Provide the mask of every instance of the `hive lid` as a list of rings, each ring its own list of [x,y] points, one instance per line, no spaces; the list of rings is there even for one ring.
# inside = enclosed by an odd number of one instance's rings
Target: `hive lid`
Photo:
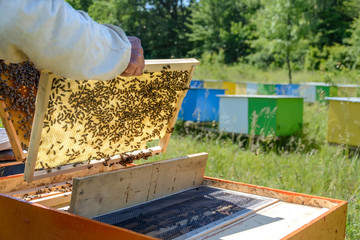
[[[217,97],[224,98],[259,98],[276,99],[299,99],[304,97],[293,96],[289,95],[216,95]]]
[[[168,60],[146,60],[144,74],[138,77],[118,77],[109,81],[89,80],[73,80],[60,77],[48,72],[41,73],[36,101],[36,106],[30,140],[28,155],[25,168],[25,180],[29,182],[36,179],[53,176],[87,168],[96,165],[126,164],[140,158],[146,158],[154,154],[165,152],[169,140],[182,102],[189,86],[194,68],[199,62],[195,59],[170,59]],[[158,145],[148,148],[146,143],[159,138]]]
[[[325,100],[342,101],[345,102],[360,102],[360,98],[358,97],[325,97]]]

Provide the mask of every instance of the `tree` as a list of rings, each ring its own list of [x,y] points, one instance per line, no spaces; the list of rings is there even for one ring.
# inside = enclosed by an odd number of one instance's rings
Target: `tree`
[[[251,13],[254,13],[259,5],[257,1],[239,1],[217,0],[201,0],[194,5],[192,11],[189,26],[191,30],[191,33],[187,35],[190,41],[194,43],[194,47],[191,53],[200,56],[205,52],[215,53],[224,52],[224,63],[235,63],[240,57],[248,55],[250,50],[249,41],[252,37],[252,31],[253,27],[249,21]]]
[[[87,11],[93,19],[101,23],[120,25],[128,35],[136,36],[140,38],[144,49],[145,58],[158,58],[185,57],[192,48],[192,44],[188,40],[185,34],[189,32],[189,28],[185,24],[190,13],[190,8],[195,0],[103,0],[67,0],[74,8]]]
[[[307,39],[309,31],[309,23],[305,17],[305,13],[309,6],[309,2],[302,0],[278,0],[268,1],[264,0],[262,9],[258,11],[254,19],[257,29],[258,38],[251,43],[256,52],[250,58],[252,62],[263,61],[267,64],[275,63],[278,67],[286,64],[288,71],[289,83],[292,83],[292,63],[303,61],[309,41]]]

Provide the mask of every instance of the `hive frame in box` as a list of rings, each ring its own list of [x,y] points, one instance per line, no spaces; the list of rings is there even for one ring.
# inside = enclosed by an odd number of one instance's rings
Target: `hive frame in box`
[[[53,169],[50,173],[46,170],[40,170],[35,172],[35,168],[37,156],[41,138],[41,133],[50,96],[50,92],[52,83],[52,79],[55,75],[44,70],[41,74],[36,101],[36,106],[30,140],[28,156],[26,162],[24,176],[26,181],[29,182],[43,178],[47,178],[62,174],[76,171],[86,169],[87,165],[82,165],[75,167],[68,165],[62,166],[62,169]],[[187,88],[189,87],[194,69],[194,66],[200,63],[195,59],[172,59],[168,60],[145,60],[145,67],[144,71],[153,72],[158,72],[162,70],[164,66],[170,66],[172,71],[188,70]],[[170,139],[171,133],[167,132],[159,141],[159,145],[148,149],[144,149],[126,154],[131,154],[150,153],[151,155],[166,151],[167,145]],[[175,106],[175,111],[167,126],[168,129],[172,129],[176,121],[177,117],[182,101],[185,96],[187,91],[185,90],[180,93]],[[106,163],[110,164],[119,161],[119,155],[115,155]],[[104,159],[99,161],[95,160],[89,161],[92,166],[103,164]]]

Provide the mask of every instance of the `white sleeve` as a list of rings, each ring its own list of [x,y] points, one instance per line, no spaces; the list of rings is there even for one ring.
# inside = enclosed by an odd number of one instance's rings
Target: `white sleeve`
[[[126,35],[121,28],[115,26],[98,24],[89,17],[86,13],[74,10],[70,5],[63,0],[0,0],[0,59],[12,62],[19,62],[30,60],[40,69],[47,69],[61,76],[76,79],[90,79],[107,80],[115,77],[124,71],[130,61],[131,49],[131,45]]]

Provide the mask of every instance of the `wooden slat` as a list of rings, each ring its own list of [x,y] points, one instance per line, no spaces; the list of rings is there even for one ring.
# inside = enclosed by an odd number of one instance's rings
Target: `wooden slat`
[[[9,118],[9,116],[8,112],[5,112],[6,105],[4,100],[0,100],[0,116],[2,120],[2,122],[7,132],[8,137],[10,142],[13,149],[14,154],[17,161],[22,161],[26,158],[26,154],[24,154],[20,141],[16,133],[16,131],[14,126]]]
[[[44,119],[48,105],[52,83],[52,75],[46,72],[42,72],[40,77],[38,89],[35,106],[36,106],[32,128],[30,139],[29,149],[28,156],[26,162],[24,174],[25,180],[30,183],[33,179],[33,176],[37,158],[38,150],[41,138],[41,134],[43,126]]]
[[[0,177],[0,193],[5,193],[21,191],[39,186],[43,186],[57,183],[61,182],[70,181],[75,177],[79,177],[88,176],[96,174],[103,172],[115,170],[120,169],[125,167],[119,164],[115,164],[111,166],[105,166],[101,164],[90,168],[86,168],[78,171],[66,173],[59,175],[54,176],[35,180],[30,183],[24,182],[24,174],[21,174],[4,177]]]
[[[92,217],[115,210],[147,201],[164,196],[202,184],[203,175],[205,170],[207,158],[207,153],[200,153],[183,157],[140,165],[118,171],[100,174],[98,175],[74,179],[73,184],[73,192],[70,207],[70,212],[87,217]]]
[[[41,204],[41,205],[49,207],[54,207],[56,206],[70,203],[71,196],[71,192],[65,192],[67,193],[63,193],[50,196],[44,197],[38,199],[32,200],[29,202],[36,203]]]
[[[81,163],[74,167],[72,164],[63,166],[61,168],[57,169],[52,169],[50,173],[46,170],[40,170],[35,172],[33,176],[32,180],[39,180],[39,179],[52,177],[67,173],[70,173],[83,170],[88,168],[90,166],[94,167],[95,166],[102,166],[105,160],[101,159],[102,160],[93,160],[88,164],[87,162]],[[135,155],[143,153],[147,153],[151,152],[152,156],[159,153],[163,150],[159,147],[157,146],[155,147],[143,150],[136,151],[129,153],[126,154],[131,155]],[[116,156],[111,157],[109,161],[107,161],[107,164],[111,164],[120,161],[120,156],[118,155],[114,155]]]
[[[75,240],[84,239],[88,240],[109,239],[130,239],[134,240],[145,239],[155,239],[150,237],[143,235],[121,228],[103,223],[79,216],[56,210],[34,203],[30,203],[22,201],[0,194],[0,220],[0,239],[18,239],[37,240],[41,239],[64,240]]]
[[[155,72],[157,72],[163,70],[163,67],[169,65],[171,66],[170,70],[178,71],[182,71],[187,70],[194,66],[199,64],[200,62],[197,60],[193,58],[189,58],[187,59],[163,59],[149,60],[145,60],[145,66],[144,71]]]

